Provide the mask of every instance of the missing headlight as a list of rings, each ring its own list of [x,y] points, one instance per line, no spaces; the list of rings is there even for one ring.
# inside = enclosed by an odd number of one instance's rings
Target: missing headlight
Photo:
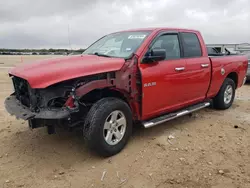
[[[67,100],[67,98],[63,97],[57,97],[50,99],[48,102],[47,106],[50,108],[62,108],[66,102]]]

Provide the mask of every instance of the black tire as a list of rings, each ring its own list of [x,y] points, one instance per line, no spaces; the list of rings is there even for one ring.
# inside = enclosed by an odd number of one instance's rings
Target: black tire
[[[232,104],[234,100],[235,96],[235,83],[232,79],[228,78],[226,78],[223,83],[219,91],[219,92],[214,99],[214,104],[213,104],[216,109],[222,109],[220,110],[228,109]],[[230,86],[232,87],[232,97],[230,101],[231,102],[225,103],[224,99],[225,91],[229,85]]]
[[[103,98],[95,103],[91,108],[88,113],[85,121],[84,128],[84,135],[85,141],[86,141],[89,148],[93,151],[104,157],[108,157],[114,155],[118,153],[124,148],[128,141],[131,135],[132,131],[133,120],[132,119],[132,114],[130,108],[127,103],[119,99],[115,98]],[[121,140],[115,145],[109,145],[105,140],[103,131],[105,122],[109,115],[116,110],[117,110],[121,111],[124,115],[126,119],[126,128],[123,136]]]

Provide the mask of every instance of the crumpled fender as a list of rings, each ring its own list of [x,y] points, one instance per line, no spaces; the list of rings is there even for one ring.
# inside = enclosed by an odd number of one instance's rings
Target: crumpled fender
[[[110,78],[109,74],[107,78],[107,79],[98,80],[92,81],[77,88],[75,91],[77,97],[81,97],[92,91],[96,89],[100,89],[109,88],[116,91],[121,93],[124,97],[129,105],[132,111],[134,121],[135,120],[139,120],[140,118],[140,109],[139,94],[136,82],[136,74],[138,70],[137,65],[137,59],[136,57],[131,60],[125,62],[125,63],[121,69],[115,72],[115,76],[114,78]]]
[[[100,89],[113,86],[113,84],[111,84],[111,82],[107,79],[101,79],[103,80],[98,80],[92,81],[84,85],[83,85],[76,89],[76,96],[80,97],[86,94],[95,89]]]

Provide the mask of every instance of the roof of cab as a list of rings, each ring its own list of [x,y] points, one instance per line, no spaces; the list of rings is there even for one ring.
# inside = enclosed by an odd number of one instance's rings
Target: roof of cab
[[[157,32],[159,31],[166,30],[171,31],[171,30],[175,31],[184,32],[192,32],[196,33],[200,31],[196,30],[194,30],[182,28],[169,28],[159,27],[157,28],[142,28],[132,29],[120,31],[120,32],[137,31],[153,31]]]

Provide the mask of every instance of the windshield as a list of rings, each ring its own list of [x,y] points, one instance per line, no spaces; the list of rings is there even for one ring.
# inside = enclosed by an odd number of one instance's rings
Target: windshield
[[[100,39],[93,44],[87,49],[82,53],[85,54],[91,54],[108,57],[114,57],[127,58],[131,56],[138,48],[149,34],[149,32],[145,31],[135,31],[133,32],[122,32],[110,34]]]

